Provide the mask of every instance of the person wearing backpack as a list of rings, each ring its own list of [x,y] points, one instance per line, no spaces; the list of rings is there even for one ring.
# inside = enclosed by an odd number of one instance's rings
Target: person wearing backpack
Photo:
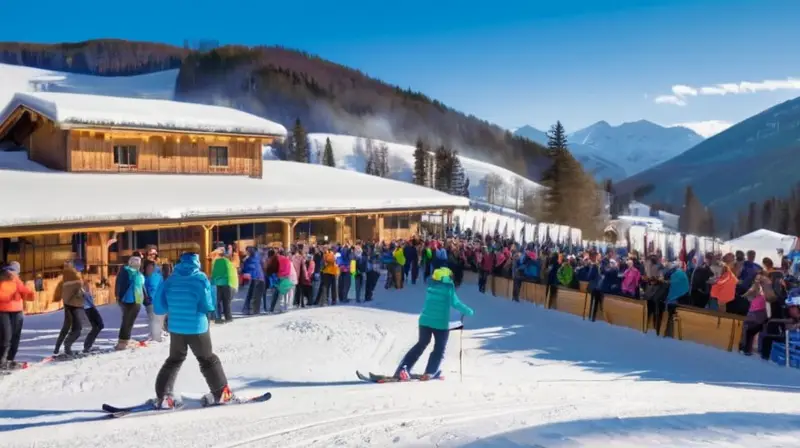
[[[768,318],[774,318],[778,319],[783,318],[785,309],[784,304],[788,294],[783,272],[775,269],[773,261],[766,256],[762,261],[764,268],[764,273],[768,278],[771,286],[765,289],[765,299],[767,303],[766,313]]]

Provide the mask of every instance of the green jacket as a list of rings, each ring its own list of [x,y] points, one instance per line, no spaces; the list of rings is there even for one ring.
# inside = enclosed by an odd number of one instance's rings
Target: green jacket
[[[448,330],[450,321],[450,307],[454,308],[466,316],[471,316],[475,313],[472,309],[460,301],[456,293],[452,278],[452,271],[447,268],[438,268],[433,273],[426,294],[423,310],[419,318],[419,325],[439,330]]]
[[[239,285],[238,273],[229,259],[225,257],[219,257],[213,262],[211,277],[211,283],[216,286],[229,286],[234,289],[238,289]]]
[[[557,277],[560,284],[569,287],[572,283],[574,273],[572,267],[569,262],[563,262],[561,266],[557,272]]]

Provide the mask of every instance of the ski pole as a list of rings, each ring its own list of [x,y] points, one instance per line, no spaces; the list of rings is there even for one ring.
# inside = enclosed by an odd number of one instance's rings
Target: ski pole
[[[463,345],[464,317],[462,314],[461,319],[460,337],[459,364],[459,368],[460,382],[464,383],[463,382]]]

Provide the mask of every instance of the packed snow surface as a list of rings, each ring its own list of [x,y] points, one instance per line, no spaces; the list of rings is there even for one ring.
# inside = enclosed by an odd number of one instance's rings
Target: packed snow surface
[[[476,312],[462,333],[452,331],[443,368],[446,381],[379,385],[357,382],[354,370],[389,373],[417,337],[417,316],[425,294],[420,286],[386,292],[380,286],[373,306],[348,305],[292,311],[283,315],[243,318],[230,325],[212,327],[213,340],[232,387],[243,397],[271,390],[273,399],[265,403],[107,420],[98,411],[101,404],[132,405],[152,397],[155,376],[168,352],[167,344],[34,367],[0,379],[0,426],[3,447],[290,447],[646,447],[800,447],[800,379],[796,371],[719,350],[583,320],[574,316],[478,294],[471,278],[458,293]],[[26,318],[21,355],[29,359],[49,353],[61,322],[61,313]],[[176,385],[191,407],[207,389],[190,354]],[[119,309],[113,305],[101,308],[108,321],[100,342],[108,346],[117,333]],[[463,349],[463,368],[459,364],[459,349]],[[416,369],[424,368],[427,352]]]
[[[317,165],[276,161],[263,161],[263,179],[239,176],[134,174],[114,173],[106,174],[72,173],[53,171],[28,160],[25,152],[0,152],[0,190],[16,192],[4,202],[6,208],[0,219],[0,226],[39,224],[63,222],[113,222],[143,219],[233,216],[237,215],[296,214],[319,212],[376,211],[394,209],[468,207],[470,200],[411,184]],[[54,191],[61,197],[75,200],[54,200]],[[90,191],[92,200],[84,199]],[[133,193],[137,199],[126,198]]]
[[[257,116],[231,108],[166,100],[134,98],[68,93],[38,92],[40,93],[17,93],[6,107],[0,114],[0,122],[4,121],[16,108],[23,106],[38,112],[62,126],[81,125],[117,128],[136,128],[196,132],[211,132],[231,134],[266,135],[285,137],[287,132],[284,126]]]

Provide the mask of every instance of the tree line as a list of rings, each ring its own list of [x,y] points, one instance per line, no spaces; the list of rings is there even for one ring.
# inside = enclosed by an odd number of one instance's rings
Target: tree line
[[[734,238],[763,228],[787,235],[800,235],[800,183],[796,183],[789,191],[787,197],[783,198],[772,197],[760,202],[751,202],[737,214],[737,218],[729,230],[729,237]]]

